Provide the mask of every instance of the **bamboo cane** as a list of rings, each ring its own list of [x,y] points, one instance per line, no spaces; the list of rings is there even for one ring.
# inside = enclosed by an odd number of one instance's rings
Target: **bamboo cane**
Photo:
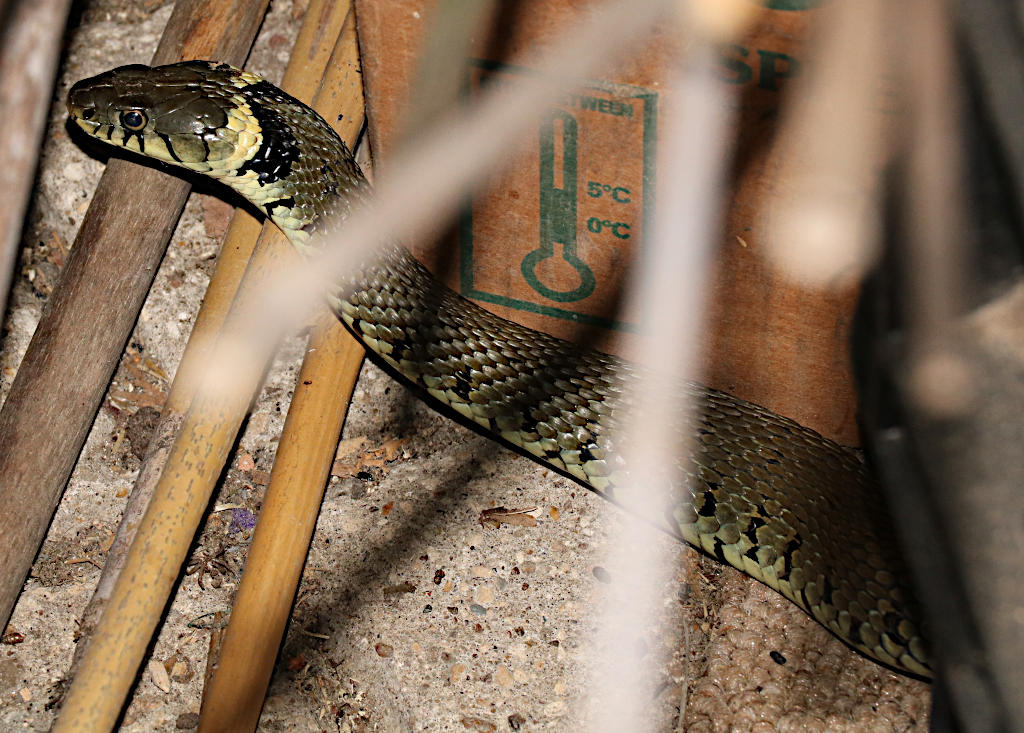
[[[362,361],[363,349],[330,313],[325,314],[313,333],[283,430],[269,484],[221,652],[220,662],[205,690],[199,732],[254,731],[300,577],[347,408]],[[364,118],[354,15],[349,14],[317,98],[316,108],[327,120],[341,119],[339,132],[351,147]]]
[[[114,724],[171,590],[254,391],[263,374],[263,364],[248,363],[232,376],[233,389],[224,389],[208,402],[193,403],[185,416],[181,430],[125,562],[125,566],[113,590],[107,610],[97,626],[92,643],[82,660],[78,678],[73,682],[62,713],[55,726],[55,731],[105,730]],[[263,235],[240,291],[225,322],[225,333],[233,332],[231,326],[247,306],[261,297],[264,284],[277,267],[264,248],[269,232]]]
[[[106,606],[140,522],[147,508],[185,413],[193,398],[211,345],[222,327],[230,305],[238,290],[263,224],[244,209],[236,209],[221,250],[216,269],[212,277],[150,444],[127,504],[96,589],[80,620],[80,639],[67,679],[73,678],[88,645],[90,636]],[[298,99],[308,102],[314,97],[347,13],[348,2],[314,0],[307,10],[292,52],[291,60],[282,80],[282,87]],[[270,241],[279,258],[291,255],[290,246],[284,236],[274,236]],[[276,227],[267,221],[268,230],[276,232]]]

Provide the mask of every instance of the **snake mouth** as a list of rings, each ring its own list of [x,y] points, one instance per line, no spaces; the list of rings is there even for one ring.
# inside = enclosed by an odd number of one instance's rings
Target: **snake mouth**
[[[97,113],[96,106],[81,98],[81,90],[75,85],[70,91],[66,103],[67,108],[70,119],[79,127],[91,135],[95,134],[102,125],[99,121],[93,119]]]

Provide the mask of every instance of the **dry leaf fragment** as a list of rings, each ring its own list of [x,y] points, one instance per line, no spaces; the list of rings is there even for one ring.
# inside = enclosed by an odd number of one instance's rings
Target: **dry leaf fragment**
[[[357,437],[345,439],[340,441],[336,452],[335,459],[338,460],[344,459],[354,455],[367,443],[368,439],[366,436],[357,436]]]
[[[375,448],[363,449],[368,439],[361,437],[341,442],[336,453],[336,459],[331,470],[332,475],[340,477],[350,477],[372,468],[384,470],[387,464],[395,460],[401,456],[401,446],[408,442],[407,438],[392,438]],[[357,456],[357,451],[363,451]]]
[[[161,663],[155,659],[151,659],[146,667],[150,673],[154,685],[163,692],[166,693],[170,691],[171,682],[167,671]]]
[[[289,670],[295,672],[302,670],[307,665],[307,661],[305,657],[301,652],[287,660],[286,665]]]
[[[255,485],[262,486],[267,486],[270,482],[270,473],[262,470],[254,470],[251,474],[250,478]]]
[[[483,510],[477,521],[482,525],[497,529],[503,524],[514,526],[537,527],[537,519],[528,513],[537,510],[536,506],[511,510],[501,506]]]

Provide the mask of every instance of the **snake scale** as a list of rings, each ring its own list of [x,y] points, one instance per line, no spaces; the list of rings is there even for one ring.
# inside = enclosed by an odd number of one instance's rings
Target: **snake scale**
[[[891,667],[930,678],[929,657],[905,571],[877,489],[857,453],[764,408],[713,389],[684,384],[697,412],[686,424],[692,447],[678,460],[693,502],[677,500],[673,511],[658,522],[666,531],[779,591],[853,648]],[[611,442],[636,368],[620,360],[526,328],[493,315],[439,283],[406,249],[396,245],[329,297],[331,308],[355,335],[394,372],[504,442],[643,516],[638,497],[623,493],[627,469]],[[261,78],[227,65],[197,61],[157,67],[128,65],[76,83],[67,97],[70,117],[87,134],[113,145],[210,176],[231,186],[269,216],[300,251],[312,248],[311,239],[329,219],[343,219],[354,202],[370,191],[348,148],[318,114]]]

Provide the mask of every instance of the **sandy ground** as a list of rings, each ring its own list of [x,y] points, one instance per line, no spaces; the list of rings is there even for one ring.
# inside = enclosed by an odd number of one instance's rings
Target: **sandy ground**
[[[576,731],[588,692],[586,653],[602,588],[614,582],[600,562],[621,512],[575,485],[449,422],[415,400],[374,366],[364,366],[348,418],[336,470],[328,489],[294,613],[263,712],[260,730]],[[928,687],[879,667],[852,652],[779,595],[658,535],[651,539],[681,561],[678,575],[664,590],[663,619],[651,628],[622,628],[652,666],[660,685],[648,706],[659,730],[751,730],[886,731],[927,730]],[[24,640],[0,648],[0,730],[46,729],[52,721],[51,701],[71,659],[78,617],[92,593],[158,408],[178,362],[214,263],[230,207],[208,193],[193,193],[9,626]],[[141,673],[122,725],[125,731],[189,730],[197,723],[212,614],[230,609],[302,355],[304,333],[283,346],[245,429],[195,548],[148,664]],[[6,394],[105,162],[72,142],[65,131],[64,95],[72,82],[118,64],[148,61],[171,8],[154,1],[107,0],[87,3],[71,32],[14,289],[0,343],[0,398]],[[279,79],[302,13],[289,1],[277,0],[265,23],[247,68]],[[535,509],[536,525],[491,528],[479,523],[481,510],[498,506]]]

